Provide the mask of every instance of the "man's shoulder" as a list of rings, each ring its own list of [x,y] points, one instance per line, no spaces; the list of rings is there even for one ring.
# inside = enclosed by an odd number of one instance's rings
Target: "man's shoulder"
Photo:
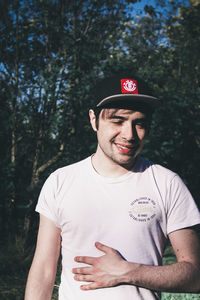
[[[154,173],[155,175],[162,176],[162,175],[167,177],[174,178],[175,176],[179,176],[175,172],[160,164],[154,162],[143,157],[139,157],[138,165],[138,169],[139,168],[144,171],[150,171]]]
[[[89,167],[90,163],[90,157],[89,157],[82,160],[63,167],[57,169],[49,175],[49,176],[46,180],[44,186],[45,186],[50,189],[58,190],[65,186],[69,187],[72,183],[76,181],[80,182],[82,179],[84,173],[84,177],[88,172],[87,171]]]
[[[91,157],[88,157],[80,161],[76,162],[73,163],[57,169],[50,175],[55,176],[64,176],[68,174],[72,174],[73,172],[77,172],[84,168],[87,168],[89,164],[90,158]]]

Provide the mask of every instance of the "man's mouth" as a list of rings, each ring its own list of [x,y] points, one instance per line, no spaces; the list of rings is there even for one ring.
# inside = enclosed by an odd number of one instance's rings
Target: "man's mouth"
[[[120,152],[123,153],[127,154],[131,152],[131,150],[132,152],[134,148],[133,145],[128,145],[115,143],[115,145]]]

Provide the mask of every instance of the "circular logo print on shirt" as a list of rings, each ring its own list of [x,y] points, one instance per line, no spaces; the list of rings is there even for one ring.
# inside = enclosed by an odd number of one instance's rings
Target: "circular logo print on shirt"
[[[156,202],[153,200],[147,197],[141,197],[131,202],[129,213],[129,216],[134,220],[140,222],[147,222],[153,219],[156,215]]]

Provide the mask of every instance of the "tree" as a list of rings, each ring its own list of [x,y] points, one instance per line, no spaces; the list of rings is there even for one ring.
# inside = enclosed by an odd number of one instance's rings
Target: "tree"
[[[163,101],[163,105],[155,114],[150,138],[147,142],[147,146],[144,151],[145,155],[179,173],[182,177],[190,189],[197,202],[199,198],[198,186],[199,178],[198,166],[200,162],[199,125],[199,112],[199,80],[200,76],[199,69],[199,62],[200,58],[199,51],[200,42],[199,37],[200,24],[199,22],[200,4],[191,2],[189,6],[180,5],[179,1],[171,1],[168,6],[165,1],[165,8],[167,5],[167,11],[161,11],[157,8],[149,7],[145,8],[146,14],[140,17],[137,22],[130,22],[124,40],[128,54],[127,58],[126,65],[133,66],[133,70],[139,75],[148,81],[157,96]]]
[[[109,60],[114,48],[118,46],[127,16],[125,9],[127,8],[125,1],[95,1],[83,0],[59,1],[35,0],[25,1],[2,1],[3,21],[1,33],[1,70],[4,81],[3,100],[9,111],[10,118],[6,124],[9,137],[6,164],[9,168],[9,173],[12,178],[12,187],[9,194],[5,201],[12,204],[14,215],[17,216],[20,207],[29,208],[26,212],[24,231],[26,235],[29,231],[33,216],[32,212],[35,205],[40,186],[47,174],[60,165],[71,163],[91,153],[90,139],[92,139],[85,113],[92,104],[93,100],[89,94],[91,88]],[[12,221],[14,231],[22,225],[16,217],[16,223]]]

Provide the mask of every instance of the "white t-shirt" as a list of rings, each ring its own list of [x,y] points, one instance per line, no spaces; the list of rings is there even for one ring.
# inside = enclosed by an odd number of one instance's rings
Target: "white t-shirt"
[[[57,170],[49,176],[42,189],[37,206],[35,210],[51,220],[61,229],[62,241],[62,265],[61,284],[59,290],[59,300],[123,300],[160,299],[160,294],[146,289],[124,284],[115,287],[85,291],[80,290],[81,283],[73,280],[72,268],[84,265],[74,262],[74,257],[79,255],[94,256],[100,256],[104,254],[95,248],[94,243],[98,241],[117,250],[127,261],[150,265],[161,265],[163,252],[166,244],[168,233],[183,228],[192,226],[200,223],[200,214],[188,190],[177,174],[159,165],[153,163],[138,156],[133,170],[118,178],[105,178],[96,173],[92,166],[91,157],[79,162]]]

